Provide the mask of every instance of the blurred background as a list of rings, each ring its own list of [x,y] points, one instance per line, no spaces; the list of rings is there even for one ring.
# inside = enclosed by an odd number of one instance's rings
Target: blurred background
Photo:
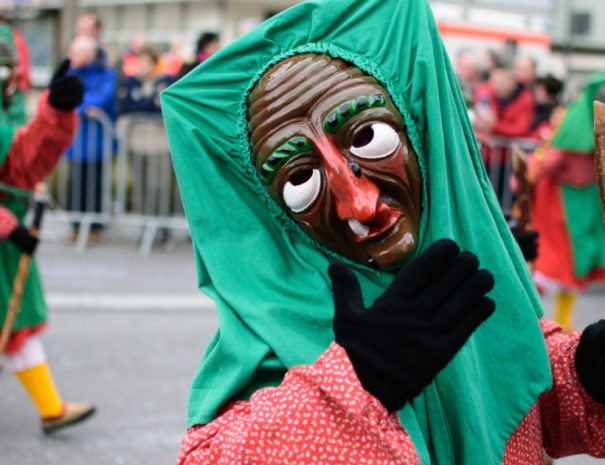
[[[61,59],[70,56],[75,73],[94,67],[107,85],[95,95],[95,103],[79,110],[81,121],[77,137],[49,181],[52,202],[45,218],[38,255],[49,306],[50,326],[44,337],[57,380],[66,397],[91,401],[98,407],[98,414],[84,425],[49,437],[41,434],[33,406],[7,369],[0,372],[0,463],[25,465],[42,464],[173,464],[185,426],[188,387],[203,351],[218,325],[212,302],[196,291],[196,275],[186,223],[173,173],[157,95],[224,45],[286,8],[299,2],[291,0],[200,0],[196,1],[96,0],[0,0],[0,20],[24,39],[26,53],[20,52],[23,78],[19,90],[23,92],[27,117],[34,115],[38,98]],[[605,70],[605,3],[601,0],[443,0],[430,2],[465,95],[480,140],[489,174],[505,214],[513,214],[515,195],[507,180],[512,174],[511,147],[516,144],[533,153],[551,138],[550,112],[574,99],[592,74]],[[505,70],[519,82],[523,80],[523,60],[529,68],[524,88],[532,93],[532,105],[550,110],[542,119],[516,131],[497,131],[500,115],[483,105],[519,96],[489,94],[495,69]],[[577,299],[574,325],[579,329],[604,316],[605,288],[598,281]],[[542,297],[547,317],[554,317],[557,295],[546,291]],[[595,459],[576,457],[556,462],[570,465],[605,463]],[[542,85],[550,96],[543,102],[536,89]]]
[[[94,0],[1,0],[0,9],[18,19],[31,51],[31,69],[33,84],[46,85],[55,61],[65,52],[74,34],[77,17],[84,12],[95,12],[103,22],[102,40],[112,59],[116,60],[136,36],[145,35],[148,42],[167,52],[176,42],[180,47],[179,52],[185,57],[194,53],[195,41],[202,30],[219,33],[223,43],[227,43],[242,33],[283,9],[299,2],[291,0],[200,0],[196,1]],[[488,47],[509,58],[519,53],[531,53],[539,62],[541,70],[568,77],[590,73],[602,69],[605,59],[602,52],[605,45],[605,5],[597,0],[443,0],[431,2],[448,50],[454,55],[461,49],[483,50]]]

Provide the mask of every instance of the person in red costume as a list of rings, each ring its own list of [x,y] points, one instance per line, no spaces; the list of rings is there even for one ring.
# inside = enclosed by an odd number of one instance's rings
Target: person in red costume
[[[38,241],[23,225],[22,220],[27,207],[27,192],[48,176],[72,140],[77,128],[77,116],[74,110],[82,102],[83,88],[78,78],[66,75],[70,63],[66,60],[53,77],[49,90],[42,94],[36,114],[29,124],[14,130],[8,125],[0,125],[0,261],[2,268],[0,279],[0,323],[5,324],[7,303],[10,297],[18,260],[21,254],[33,255]],[[37,270],[34,264],[27,283],[20,311],[3,354],[8,368],[14,373],[28,393],[40,416],[44,433],[50,433],[88,418],[94,411],[94,407],[88,403],[79,404],[64,401],[55,385],[39,335],[46,325],[46,310]]]
[[[582,452],[605,457],[605,320],[591,325],[581,334],[563,335],[557,325],[540,319],[539,300],[525,262],[508,229],[483,167],[464,103],[427,0],[321,0],[303,2],[274,17],[221,51],[162,93],[162,106],[183,203],[187,212],[198,268],[198,286],[216,301],[220,324],[191,387],[188,427],[177,463],[181,465],[355,465],[362,464],[417,465],[543,465],[543,448],[556,457]]]

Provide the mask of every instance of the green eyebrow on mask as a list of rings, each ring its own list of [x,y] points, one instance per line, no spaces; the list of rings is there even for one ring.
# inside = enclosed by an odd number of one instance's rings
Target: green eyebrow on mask
[[[386,107],[386,98],[382,95],[365,95],[363,96],[359,96],[342,103],[328,113],[323,122],[323,127],[326,132],[331,135],[336,134],[349,119],[366,109],[376,107]]]
[[[305,136],[301,136],[291,138],[284,144],[274,151],[264,162],[259,171],[259,177],[267,185],[272,182],[276,174],[286,162],[295,156],[304,153],[310,152],[312,148],[311,142]]]

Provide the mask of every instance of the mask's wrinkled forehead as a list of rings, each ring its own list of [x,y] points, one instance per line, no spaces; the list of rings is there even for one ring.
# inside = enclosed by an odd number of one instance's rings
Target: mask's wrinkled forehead
[[[303,54],[295,56],[276,64],[265,72],[252,91],[249,97],[249,129],[253,144],[262,139],[275,126],[299,114],[304,110],[313,107],[319,100],[339,91],[344,87],[365,84],[378,86],[377,80],[351,64],[339,59],[335,59],[325,54]]]

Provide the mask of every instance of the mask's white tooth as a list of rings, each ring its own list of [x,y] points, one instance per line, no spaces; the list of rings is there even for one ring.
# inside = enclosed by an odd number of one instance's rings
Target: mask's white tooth
[[[348,222],[349,226],[354,233],[360,237],[364,238],[365,237],[369,234],[370,228],[362,223],[355,219],[349,219]]]

